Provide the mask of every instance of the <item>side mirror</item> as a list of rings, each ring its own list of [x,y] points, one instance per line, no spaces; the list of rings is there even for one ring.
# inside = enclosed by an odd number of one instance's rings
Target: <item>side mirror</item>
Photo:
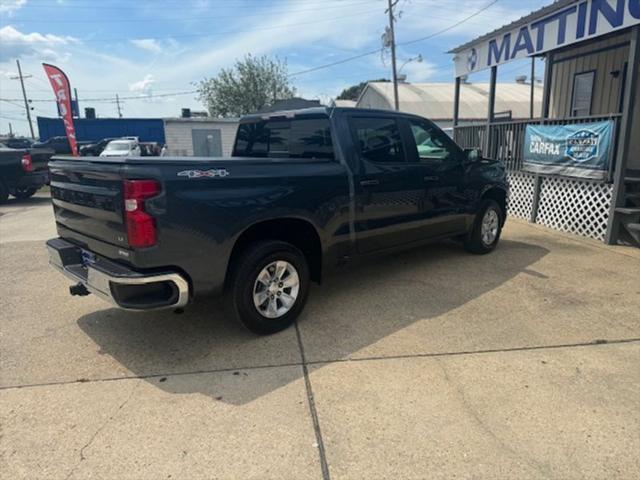
[[[469,163],[474,163],[478,161],[482,158],[482,152],[480,149],[474,148],[472,149],[464,149],[464,150],[466,157],[466,161]]]

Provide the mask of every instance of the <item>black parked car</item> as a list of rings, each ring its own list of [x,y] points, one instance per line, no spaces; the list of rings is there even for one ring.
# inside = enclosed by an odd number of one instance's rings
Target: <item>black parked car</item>
[[[311,281],[320,282],[334,266],[378,253],[419,246],[442,238],[459,238],[472,253],[485,254],[496,248],[506,217],[507,184],[505,170],[499,162],[482,158],[477,150],[465,151],[428,119],[396,112],[349,108],[313,109],[247,116],[241,120],[232,157],[215,158],[183,157],[54,158],[50,164],[52,199],[59,238],[47,241],[51,264],[76,282],[70,292],[76,295],[95,294],[125,309],[181,308],[196,297],[224,292],[232,311],[249,330],[262,334],[272,333],[291,325],[304,308]]]
[[[10,137],[1,141],[6,147],[16,149],[28,149],[32,148],[34,142],[31,139],[25,138]]]
[[[32,148],[40,148],[51,149],[57,154],[71,154],[71,149],[68,140],[66,136],[55,136],[43,141],[34,143]],[[83,146],[88,144],[90,142],[84,141],[77,141],[79,151]]]
[[[96,142],[90,143],[79,148],[79,152],[81,156],[99,156],[101,152],[105,149],[106,146],[110,141],[116,139],[113,137],[109,138],[105,138],[100,140]]]

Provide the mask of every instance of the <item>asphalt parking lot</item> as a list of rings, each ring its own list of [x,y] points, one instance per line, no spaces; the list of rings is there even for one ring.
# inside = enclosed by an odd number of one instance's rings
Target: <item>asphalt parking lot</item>
[[[112,308],[95,297],[69,297],[68,281],[49,267],[43,241],[55,235],[51,209],[45,195],[0,207],[1,328],[0,335],[0,476],[5,479],[316,478],[477,478],[640,479],[640,307],[640,251],[605,245],[511,219],[498,249],[489,256],[471,256],[451,242],[383,258],[374,263],[341,272],[312,290],[310,302],[297,327],[269,337],[256,337],[227,319],[215,299],[190,306],[184,313],[128,313]]]

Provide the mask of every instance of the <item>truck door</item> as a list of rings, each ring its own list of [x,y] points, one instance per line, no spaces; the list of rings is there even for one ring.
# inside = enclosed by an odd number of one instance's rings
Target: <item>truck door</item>
[[[424,170],[425,209],[432,221],[429,228],[429,235],[434,236],[453,234],[465,231],[466,227],[466,217],[474,196],[466,184],[464,169],[464,152],[441,130],[432,123],[426,120],[417,118],[408,118],[406,122],[410,130],[410,138],[407,150],[408,159],[410,163],[418,162]]]
[[[407,162],[407,142],[410,141],[408,128],[402,124],[404,120],[395,115],[373,114],[354,114],[349,117],[350,129],[359,161],[354,176],[356,192],[356,218],[355,227],[358,253],[367,253],[423,239],[428,231],[428,220],[425,215],[426,190],[424,180],[426,168],[418,162]]]

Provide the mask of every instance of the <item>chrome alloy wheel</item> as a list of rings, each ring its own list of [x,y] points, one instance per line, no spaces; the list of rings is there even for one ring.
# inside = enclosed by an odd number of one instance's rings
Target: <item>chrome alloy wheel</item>
[[[499,216],[495,209],[489,208],[485,213],[482,220],[481,231],[481,239],[484,245],[489,246],[493,244],[497,237],[499,228]]]
[[[266,265],[259,274],[254,284],[253,293],[253,301],[256,308],[261,315],[267,318],[278,318],[284,315],[291,310],[295,303],[300,289],[300,282],[298,273],[294,266],[287,261],[279,260]]]

